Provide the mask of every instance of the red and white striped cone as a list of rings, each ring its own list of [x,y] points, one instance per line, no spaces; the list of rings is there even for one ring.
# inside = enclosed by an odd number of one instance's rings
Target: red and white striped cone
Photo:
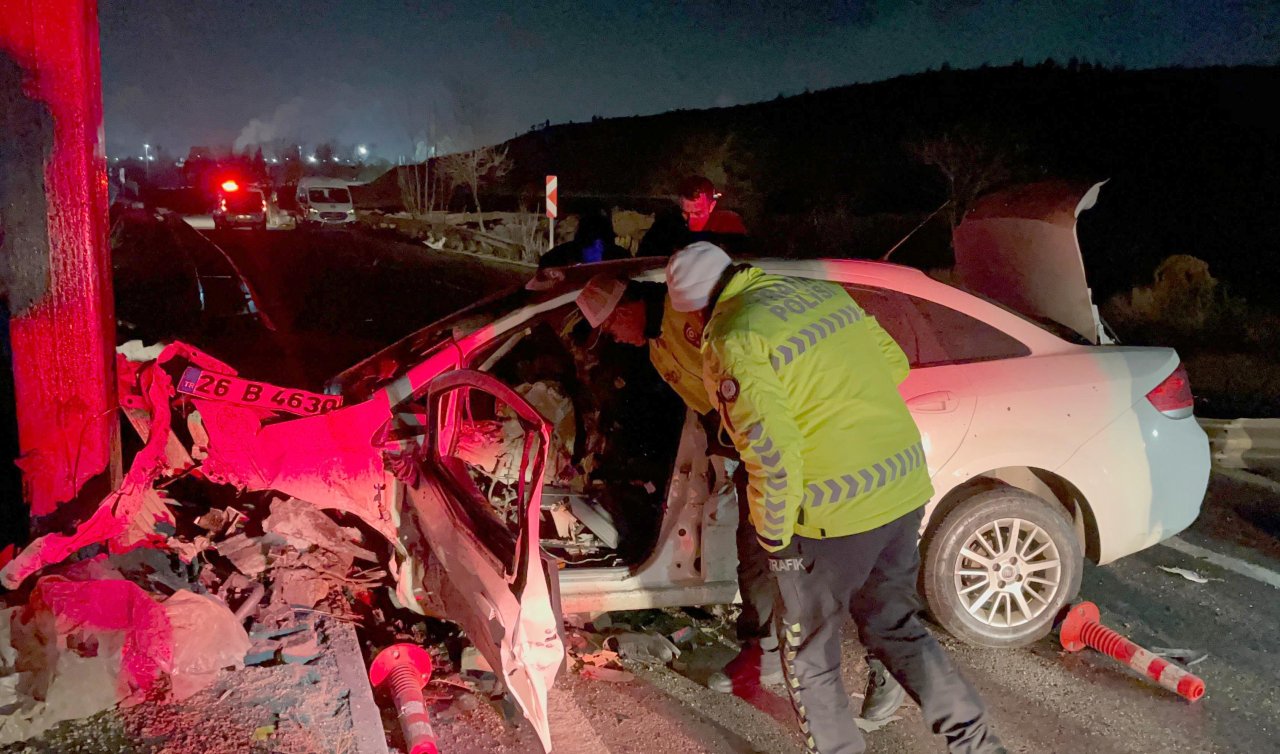
[[[427,710],[422,690],[429,678],[433,667],[429,654],[417,645],[402,643],[386,648],[379,653],[370,667],[370,680],[375,688],[388,687],[397,711],[401,727],[409,754],[438,754],[439,750]]]
[[[1083,649],[1087,645],[1123,663],[1163,687],[1176,693],[1189,701],[1198,701],[1205,693],[1205,682],[1197,676],[1136,644],[1101,623],[1099,609],[1094,603],[1086,601],[1074,605],[1070,610],[1060,630],[1060,640],[1064,649],[1074,652]]]

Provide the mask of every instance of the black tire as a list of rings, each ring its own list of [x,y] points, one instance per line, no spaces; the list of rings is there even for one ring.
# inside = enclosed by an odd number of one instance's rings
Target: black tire
[[[922,583],[925,600],[934,619],[957,638],[974,645],[995,648],[1023,647],[1048,635],[1060,610],[1078,594],[1083,568],[1083,552],[1074,527],[1060,506],[1019,489],[1002,486],[975,494],[950,510],[936,526],[930,526],[923,555]],[[985,565],[961,553],[969,543],[974,545],[969,551],[990,562]],[[1016,536],[1020,544],[1009,547],[1010,534]],[[1035,551],[1048,541],[1052,545],[1040,553]],[[1057,581],[1053,588],[1040,581]],[[1056,561],[1057,569],[1044,565]],[[1018,558],[1018,551],[1031,558]],[[962,569],[966,575],[956,577]]]

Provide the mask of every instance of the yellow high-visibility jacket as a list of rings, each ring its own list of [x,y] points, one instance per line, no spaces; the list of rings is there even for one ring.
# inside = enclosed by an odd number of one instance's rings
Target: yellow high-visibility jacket
[[[734,274],[719,297],[703,334],[704,382],[748,471],[751,520],[762,547],[774,552],[788,545],[793,534],[811,538],[831,538],[868,531],[893,521],[925,504],[933,494],[918,429],[896,387],[908,374],[907,358],[895,342],[839,285],[823,281],[777,276],[749,267]]]
[[[649,342],[650,360],[655,369],[691,410],[704,416],[714,408],[703,385],[703,370],[701,350],[702,336],[701,314],[676,312],[672,307],[669,295],[665,299],[660,334]]]

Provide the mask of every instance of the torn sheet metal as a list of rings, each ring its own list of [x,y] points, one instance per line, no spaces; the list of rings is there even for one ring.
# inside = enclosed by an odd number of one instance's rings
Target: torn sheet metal
[[[33,574],[91,544],[106,543],[114,553],[145,544],[163,544],[165,536],[157,532],[173,525],[172,517],[156,484],[162,479],[192,468],[198,461],[200,474],[210,481],[248,491],[278,490],[315,506],[351,513],[391,540],[395,530],[390,509],[389,479],[378,450],[370,443],[375,431],[386,421],[387,407],[370,402],[319,415],[297,418],[282,417],[280,411],[177,395],[174,372],[190,364],[221,374],[236,374],[228,365],[188,345],[173,342],[152,362],[138,364],[122,357],[121,405],[146,439],[145,448],[136,455],[121,486],[106,497],[95,512],[71,534],[54,533],[38,538],[0,570],[0,584],[13,589]],[[185,421],[194,443],[191,449],[176,446],[171,421]],[[181,403],[185,412],[176,419],[171,407]]]

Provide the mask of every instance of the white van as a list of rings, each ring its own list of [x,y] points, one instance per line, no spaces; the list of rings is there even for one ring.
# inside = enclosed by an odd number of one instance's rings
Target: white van
[[[296,196],[299,212],[299,226],[304,227],[311,227],[354,224],[356,217],[348,182],[338,179],[314,177],[305,177],[299,180],[296,192]]]

